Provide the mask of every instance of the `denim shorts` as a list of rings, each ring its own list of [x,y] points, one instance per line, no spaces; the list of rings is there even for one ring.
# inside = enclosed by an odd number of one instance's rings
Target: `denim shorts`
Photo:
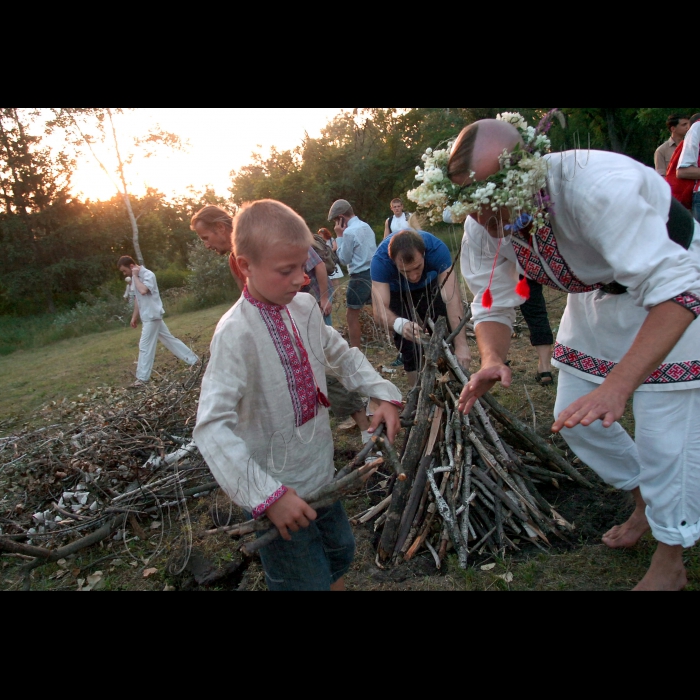
[[[693,215],[696,221],[700,222],[700,192],[696,192],[693,197]]]
[[[357,392],[351,392],[345,388],[338,379],[330,375],[326,375],[327,385],[327,397],[331,405],[331,410],[336,418],[340,420],[344,420],[356,413],[366,409],[366,404],[362,396]]]
[[[330,591],[330,586],[345,576],[350,569],[355,555],[355,541],[353,532],[342,504],[339,502],[328,508],[319,510],[317,520],[312,523],[309,528],[291,534],[292,540],[288,542],[280,538],[260,551],[269,591]]]
[[[372,280],[370,270],[352,275],[347,288],[347,306],[349,309],[360,310],[367,306],[372,304]]]

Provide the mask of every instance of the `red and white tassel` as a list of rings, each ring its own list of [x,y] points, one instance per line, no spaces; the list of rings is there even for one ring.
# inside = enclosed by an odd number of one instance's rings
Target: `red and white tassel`
[[[501,245],[503,239],[499,239],[498,245],[488,286],[482,296],[481,304],[486,310],[490,310],[493,305],[493,296],[491,290],[494,274],[498,263]]]
[[[317,397],[318,403],[322,406],[326,408],[330,408],[331,406],[329,400],[325,394],[321,391],[320,387],[317,387]]]
[[[524,277],[518,284],[515,289],[516,293],[526,301],[530,299],[530,287],[526,278]]]

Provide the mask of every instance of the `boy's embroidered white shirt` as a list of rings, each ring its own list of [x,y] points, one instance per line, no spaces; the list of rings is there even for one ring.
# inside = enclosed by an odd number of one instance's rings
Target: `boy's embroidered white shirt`
[[[550,263],[559,284],[581,283],[592,286],[617,282],[627,287],[628,293],[615,296],[599,291],[570,295],[560,327],[555,352],[555,366],[600,383],[629,350],[650,309],[659,304],[688,294],[686,306],[695,306],[700,299],[700,228],[698,224],[690,252],[670,240],[666,229],[671,201],[670,187],[655,171],[621,155],[595,151],[550,155],[549,193],[553,202],[552,223],[556,250],[539,247],[536,257]],[[519,277],[524,273],[512,238],[503,242],[491,289],[494,301],[492,309],[487,310],[480,304],[482,295],[488,285],[498,243],[471,217],[466,221],[461,263],[462,272],[476,298],[473,306],[475,322],[494,321],[513,327],[516,308],[524,302],[514,291]],[[641,390],[669,390],[697,388],[700,384],[700,323],[694,323],[667,359],[662,378],[643,386]]]
[[[243,297],[220,321],[211,344],[211,359],[203,381],[196,427],[194,433],[196,443],[218,483],[233,502],[258,516],[284,492],[282,487],[293,488],[302,496],[332,481],[334,473],[334,449],[328,410],[318,404],[316,416],[300,425],[300,413],[308,403],[308,384],[293,357],[282,358],[295,335],[287,310],[291,313],[308,356],[316,384],[326,394],[326,372],[335,376],[349,389],[381,400],[401,402],[401,392],[378,374],[359,350],[351,349],[339,333],[325,324],[315,299],[309,294],[298,294],[287,308],[255,305]],[[276,331],[280,317],[288,333]],[[293,377],[301,382],[295,391]],[[295,344],[294,351],[299,359],[300,354]]]

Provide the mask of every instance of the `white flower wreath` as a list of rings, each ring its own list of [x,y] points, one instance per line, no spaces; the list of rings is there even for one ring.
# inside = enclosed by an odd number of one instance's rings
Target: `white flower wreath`
[[[549,112],[542,120],[537,128],[529,126],[523,116],[518,113],[500,113],[497,119],[511,124],[517,128],[523,138],[524,146],[517,146],[510,154],[505,150],[500,159],[501,171],[484,182],[475,183],[466,187],[461,187],[451,182],[448,175],[448,163],[455,141],[449,141],[446,149],[436,150],[429,148],[422,157],[425,166],[416,168],[416,180],[422,183],[419,187],[408,192],[408,197],[432,223],[439,223],[447,216],[453,223],[463,223],[469,215],[480,213],[488,208],[495,212],[506,206],[513,212],[512,221],[525,214],[531,216],[536,226],[542,226],[549,217],[547,210],[549,199],[545,192],[548,164],[544,156],[551,152],[551,142],[547,135],[555,115],[560,116],[556,109]]]

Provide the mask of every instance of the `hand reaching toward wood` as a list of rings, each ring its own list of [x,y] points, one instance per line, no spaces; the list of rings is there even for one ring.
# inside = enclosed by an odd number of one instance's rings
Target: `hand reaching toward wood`
[[[284,496],[266,510],[266,515],[279,531],[282,538],[287,541],[292,541],[289,532],[295,533],[302,529],[308,528],[311,522],[316,521],[317,513],[305,501],[298,496],[296,491],[290,488]]]
[[[472,375],[468,383],[465,387],[460,397],[459,404],[459,408],[460,412],[467,414],[471,411],[478,399],[487,394],[499,381],[505,388],[510,387],[512,380],[512,373],[509,367],[504,364],[500,364],[484,368]]]

